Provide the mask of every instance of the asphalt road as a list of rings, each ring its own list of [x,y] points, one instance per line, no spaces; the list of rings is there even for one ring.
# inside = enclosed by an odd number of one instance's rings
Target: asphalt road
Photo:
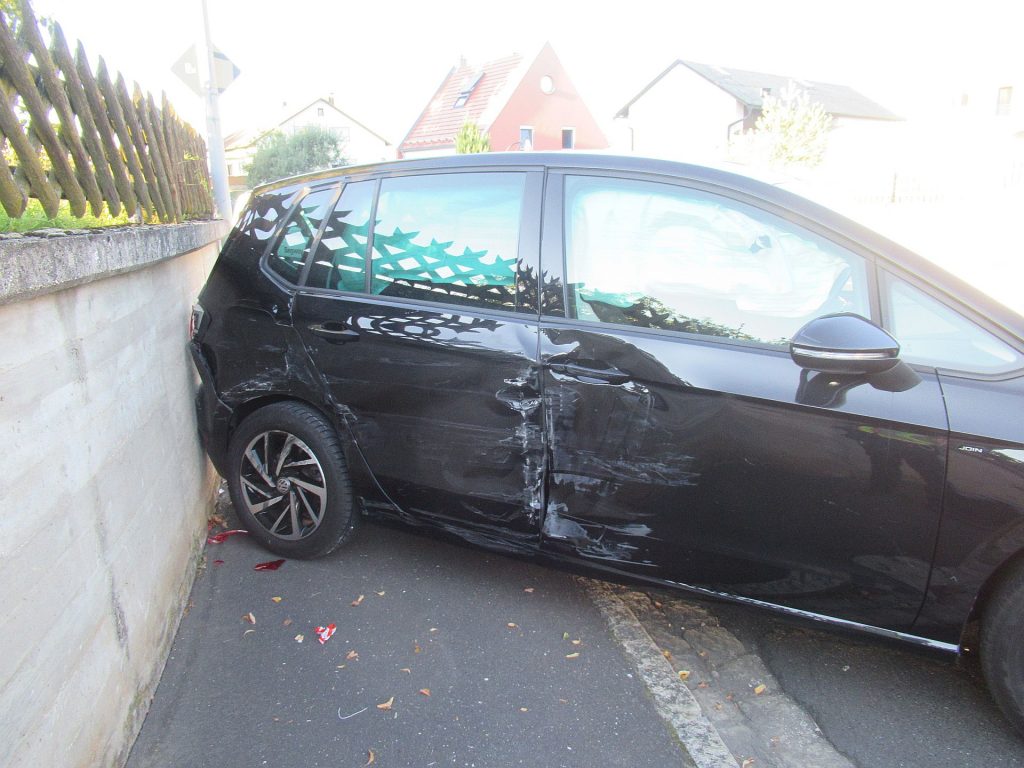
[[[957,666],[950,656],[914,649],[888,641],[842,633],[825,632],[746,607],[703,602],[729,631],[760,657],[782,685],[784,691],[814,718],[829,741],[861,768],[1009,768],[1024,767],[1024,740],[1005,722],[987,692],[975,659],[967,659]]]
[[[286,561],[277,571],[255,571],[256,564],[276,559],[242,535],[208,547],[206,564],[199,574],[153,706],[129,760],[129,768],[160,766],[367,766],[407,766],[687,766],[691,760],[658,715],[654,703],[579,581],[562,572],[394,528],[366,523],[351,544],[323,561]],[[956,665],[950,657],[848,632],[829,632],[758,610],[656,590],[633,607],[652,637],[679,662],[681,618],[697,616],[707,640],[708,662],[717,663],[715,647],[747,653],[774,676],[777,693],[809,713],[834,748],[860,768],[1024,768],[1024,741],[1005,723],[986,691],[974,659]],[[759,755],[753,764],[803,767],[807,760],[778,752],[779,743],[793,742],[794,707],[778,705],[739,709],[758,713],[752,729],[711,712],[734,756]],[[338,632],[321,646],[315,627],[334,622]]]
[[[277,571],[255,571],[254,565],[274,559],[242,534],[207,548],[207,565],[198,577],[151,710],[127,766],[365,766],[402,766],[688,766],[686,754],[657,714],[645,688],[610,637],[603,618],[568,574],[391,528],[365,524],[351,544],[328,558],[311,562],[287,561]],[[334,622],[338,632],[321,646],[314,627]]]

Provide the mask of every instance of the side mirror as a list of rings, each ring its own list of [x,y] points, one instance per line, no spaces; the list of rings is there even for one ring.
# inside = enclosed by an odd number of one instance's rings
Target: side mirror
[[[790,354],[795,363],[805,369],[830,373],[857,375],[867,375],[885,372],[899,363],[899,344],[890,334],[859,315],[845,313],[823,316],[810,321],[794,335],[790,343]]]

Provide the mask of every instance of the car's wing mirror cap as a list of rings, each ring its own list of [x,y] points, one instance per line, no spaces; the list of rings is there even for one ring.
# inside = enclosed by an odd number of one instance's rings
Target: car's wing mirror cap
[[[810,321],[793,336],[790,343],[790,354],[795,363],[804,368],[817,371],[858,375],[867,375],[881,373],[893,368],[899,361],[899,343],[886,331],[859,315],[847,313],[822,316]]]

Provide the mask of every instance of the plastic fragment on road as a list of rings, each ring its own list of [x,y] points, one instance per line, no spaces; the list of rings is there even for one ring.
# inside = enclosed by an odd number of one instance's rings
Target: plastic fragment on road
[[[224,565],[225,561],[221,559],[215,559],[212,563],[216,566]]]
[[[336,632],[336,625],[333,622],[325,627],[321,626],[317,626],[315,630],[321,645],[325,644]]]
[[[259,571],[276,571],[287,561],[283,559],[279,559],[277,560],[262,562],[254,566],[254,570]]]
[[[242,534],[247,535],[249,531],[242,529],[232,529],[208,537],[207,542],[210,544],[218,544],[222,543],[232,536]]]

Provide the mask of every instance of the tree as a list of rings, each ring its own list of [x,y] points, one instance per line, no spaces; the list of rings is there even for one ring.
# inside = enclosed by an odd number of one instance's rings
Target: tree
[[[828,134],[832,126],[833,118],[820,103],[811,101],[806,92],[791,86],[782,91],[780,97],[764,96],[762,112],[755,125],[755,139],[766,151],[769,161],[786,165],[799,165],[814,167],[821,163],[827,146]]]
[[[277,130],[260,139],[254,159],[246,168],[249,186],[254,186],[267,182],[303,173],[345,165],[348,161],[343,154],[343,143],[333,131],[314,126],[299,129],[289,136]]]
[[[489,137],[486,133],[482,132],[476,124],[471,122],[466,122],[460,129],[455,139],[456,151],[459,154],[484,153],[490,151],[490,142]]]

